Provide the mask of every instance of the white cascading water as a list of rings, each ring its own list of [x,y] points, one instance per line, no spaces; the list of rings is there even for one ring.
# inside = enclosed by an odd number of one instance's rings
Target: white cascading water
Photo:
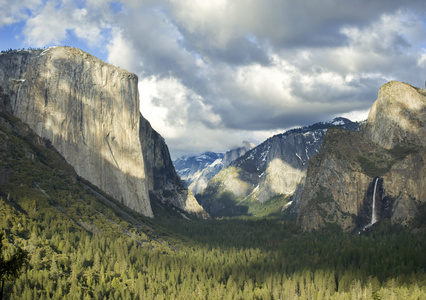
[[[370,225],[372,225],[377,222],[376,211],[376,191],[377,183],[379,178],[376,178],[376,179],[373,192],[373,196],[372,213],[371,221]]]
[[[373,224],[377,222],[376,205],[376,191],[378,180],[380,178],[376,178],[374,186],[373,193],[372,214],[370,223],[365,226],[362,231],[364,231],[368,228],[372,226]],[[360,234],[361,232],[361,231],[357,233]]]

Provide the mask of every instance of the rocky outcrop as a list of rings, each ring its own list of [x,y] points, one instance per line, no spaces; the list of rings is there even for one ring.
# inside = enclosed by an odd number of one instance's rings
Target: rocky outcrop
[[[163,137],[152,128],[149,122],[140,115],[140,140],[144,156],[147,173],[147,177],[148,187],[150,191],[166,189],[173,189],[177,187],[183,187],[183,185],[173,166],[168,148]]]
[[[370,110],[366,125],[363,131],[364,136],[386,149],[391,149],[402,143],[422,146],[426,146],[426,121],[425,90],[417,89],[407,84],[393,81],[386,84],[381,87],[377,99]]]
[[[392,205],[390,218],[392,223],[397,223],[405,225],[409,225],[411,220],[416,217],[419,206],[426,203],[426,152],[423,147],[423,150],[416,153],[410,153],[403,159],[394,164],[390,170],[383,177],[383,185],[384,195],[383,200],[388,200],[385,198],[388,198]]]
[[[3,89],[0,85],[0,112],[3,111],[7,111],[5,112],[11,113],[10,98],[8,94],[5,94]]]
[[[140,121],[141,125],[140,130],[140,139],[146,165],[148,186],[152,201],[159,201],[162,203],[168,203],[194,215],[200,218],[206,219],[211,218],[199,204],[191,191],[185,188],[180,178],[177,174],[175,170],[166,144],[164,138],[153,129],[148,121],[141,116]]]
[[[149,195],[149,189],[174,183],[180,188],[174,169],[168,169],[171,165],[164,142],[141,116],[139,111],[138,80],[136,75],[108,64],[78,49],[66,47],[55,47],[42,50],[18,51],[0,55],[0,85],[9,93],[12,113],[30,126],[38,135],[51,141],[53,145],[75,169],[78,174],[132,209],[153,218]]]
[[[230,164],[229,168],[225,168],[210,181],[208,186],[198,198],[200,203],[209,213],[219,215],[223,210],[227,214],[231,211],[244,214],[251,210],[249,206],[261,204],[267,206],[269,200],[280,198],[281,204],[276,208],[280,210],[290,207],[288,202],[292,202],[292,211],[297,212],[300,194],[306,173],[309,159],[317,153],[327,130],[332,127],[341,127],[353,130],[359,130],[359,124],[343,118],[337,118],[331,122],[325,123],[318,123],[311,126],[291,130],[285,133],[270,138]],[[240,208],[245,205],[246,209]]]
[[[341,227],[347,231],[354,230],[356,218],[359,214],[367,188],[374,178],[374,175],[366,175],[363,171],[360,157],[365,154],[370,153],[376,147],[373,143],[365,141],[359,133],[355,132],[349,132],[342,130],[335,129],[329,130],[325,138],[319,154],[310,160],[305,186],[302,194],[298,220],[304,229],[318,229],[324,226],[328,223],[338,223]],[[374,154],[378,157],[384,155],[384,151]]]
[[[360,132],[350,132],[339,130],[328,130],[319,155],[310,161],[304,190],[302,194],[298,220],[304,230],[315,230],[330,224],[338,224],[343,230],[359,232],[371,224],[374,198],[377,203],[377,219],[390,218],[392,222],[408,225],[415,216],[420,205],[426,202],[426,188],[425,184],[426,172],[425,161],[426,157],[425,146],[426,141],[425,126],[425,119],[426,98],[423,91],[399,82],[390,82],[380,89],[378,100],[374,103],[365,126]],[[378,183],[375,194],[373,193],[376,179]]]

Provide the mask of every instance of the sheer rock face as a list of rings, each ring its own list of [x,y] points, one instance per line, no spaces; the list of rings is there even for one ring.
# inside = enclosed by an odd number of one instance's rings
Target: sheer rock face
[[[338,223],[345,231],[350,231],[355,229],[356,216],[361,212],[364,197],[369,184],[374,178],[363,173],[362,167],[357,157],[363,153],[367,153],[374,148],[374,144],[370,142],[366,142],[358,132],[349,132],[342,130],[329,130],[325,138],[319,154],[310,160],[304,189],[302,193],[298,219],[299,224],[306,230],[313,230],[318,229],[324,226],[328,223]]]
[[[50,140],[54,146],[75,169],[78,174],[132,209],[146,216],[153,217],[148,190],[174,185],[177,189],[182,187],[171,163],[169,153],[162,137],[157,134],[139,112],[138,80],[136,75],[108,64],[78,49],[66,47],[54,47],[44,50],[18,51],[0,55],[0,84],[9,95],[12,113],[26,123],[39,135]]]
[[[149,191],[165,189],[173,189],[177,186],[181,187],[182,183],[173,166],[168,148],[163,137],[155,131],[147,120],[140,116],[140,140],[145,160],[147,172],[147,179]]]
[[[320,228],[329,223],[338,224],[344,231],[360,231],[371,222],[372,216],[373,188],[375,180],[379,178],[375,199],[379,208],[376,215],[379,220],[385,217],[390,218],[391,222],[407,225],[416,215],[419,205],[426,202],[426,155],[425,148],[426,142],[425,121],[426,97],[422,94],[426,91],[416,89],[406,84],[391,81],[380,89],[379,95],[370,112],[366,125],[359,133],[336,130],[329,130],[319,154],[310,161],[304,190],[302,196],[298,219],[299,224],[308,231]]]
[[[157,199],[164,203],[167,202],[185,211],[195,215],[200,218],[207,219],[210,217],[199,204],[191,191],[185,188],[180,178],[176,172],[171,159],[168,148],[163,137],[154,130],[148,121],[141,116],[140,119],[140,139],[145,161],[147,173],[147,181],[149,190],[153,196],[153,199]]]
[[[391,222],[405,225],[409,225],[410,221],[415,217],[419,205],[426,202],[426,152],[423,147],[423,152],[409,154],[405,158],[393,165],[389,172],[383,176],[383,189],[388,197],[393,201],[392,206]]]
[[[39,135],[50,140],[55,147],[75,169],[78,174],[134,210],[152,218],[153,214],[150,206],[144,160],[139,139],[139,131],[140,127],[137,79],[135,75],[105,63],[77,49],[65,47],[56,47],[40,51],[19,52],[0,56],[0,84],[10,93],[12,112],[35,131]]]
[[[393,148],[400,143],[408,143],[426,147],[426,102],[425,97],[426,91],[417,89],[407,84],[393,81],[382,86],[379,92],[378,98],[371,108],[365,128],[364,132],[364,136],[373,141],[383,148],[389,149]]]

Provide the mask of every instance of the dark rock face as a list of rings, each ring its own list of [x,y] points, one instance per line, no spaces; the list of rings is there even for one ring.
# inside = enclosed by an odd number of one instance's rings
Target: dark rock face
[[[355,232],[360,232],[369,225],[373,223],[373,196],[375,201],[375,207],[376,217],[378,221],[386,217],[385,211],[388,211],[390,207],[385,207],[390,205],[390,203],[384,203],[389,202],[383,199],[383,179],[377,177],[372,180],[367,190],[360,209],[359,214],[356,218],[355,223]],[[375,183],[377,179],[377,184]]]
[[[10,104],[10,98],[8,94],[4,93],[4,91],[2,87],[0,85],[0,111],[6,110],[5,111],[9,112],[7,113],[11,113],[12,110]]]
[[[150,191],[165,189],[183,188],[183,185],[179,177],[176,173],[170,157],[170,153],[163,137],[153,129],[148,121],[141,116],[140,121],[141,125],[140,130],[140,138],[142,149],[144,155],[147,172],[148,187]]]
[[[194,215],[200,218],[207,219],[210,217],[199,204],[191,191],[184,186],[173,165],[168,148],[163,137],[154,130],[148,121],[141,116],[140,139],[146,165],[148,186],[152,201],[159,201],[163,203],[168,203]]]
[[[322,227],[329,223],[337,224],[345,231],[358,231],[371,222],[372,203],[375,180],[379,178],[376,190],[377,219],[390,218],[391,222],[408,225],[415,216],[420,206],[426,202],[426,188],[425,184],[426,172],[425,162],[426,158],[425,143],[426,145],[425,119],[426,99],[424,91],[416,89],[406,84],[395,82],[391,82],[381,88],[378,99],[374,105],[364,128],[359,132],[347,133],[337,130],[328,131],[319,155],[310,161],[304,190],[302,194],[298,222],[305,230],[314,230]]]

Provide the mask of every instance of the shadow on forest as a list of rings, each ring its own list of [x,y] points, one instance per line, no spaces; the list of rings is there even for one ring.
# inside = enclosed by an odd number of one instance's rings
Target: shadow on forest
[[[399,278],[403,281],[410,281],[414,274],[425,272],[426,266],[426,259],[423,254],[426,249],[426,240],[420,235],[411,234],[406,228],[391,225],[389,220],[385,219],[378,224],[374,232],[367,235],[356,235],[344,233],[338,228],[331,225],[320,231],[309,233],[302,233],[296,223],[275,219],[260,219],[248,218],[220,219],[204,221],[194,220],[189,221],[180,219],[159,217],[158,222],[170,235],[196,251],[201,248],[205,252],[213,252],[217,256],[223,255],[227,257],[221,267],[228,276],[241,274],[254,278],[263,276],[262,281],[277,274],[283,274],[290,276],[308,271],[311,275],[317,272],[324,272],[332,274],[336,283],[336,291],[344,274],[350,274],[348,286],[355,279],[363,281],[376,278],[382,283],[392,279]],[[202,259],[199,263],[204,264]]]

